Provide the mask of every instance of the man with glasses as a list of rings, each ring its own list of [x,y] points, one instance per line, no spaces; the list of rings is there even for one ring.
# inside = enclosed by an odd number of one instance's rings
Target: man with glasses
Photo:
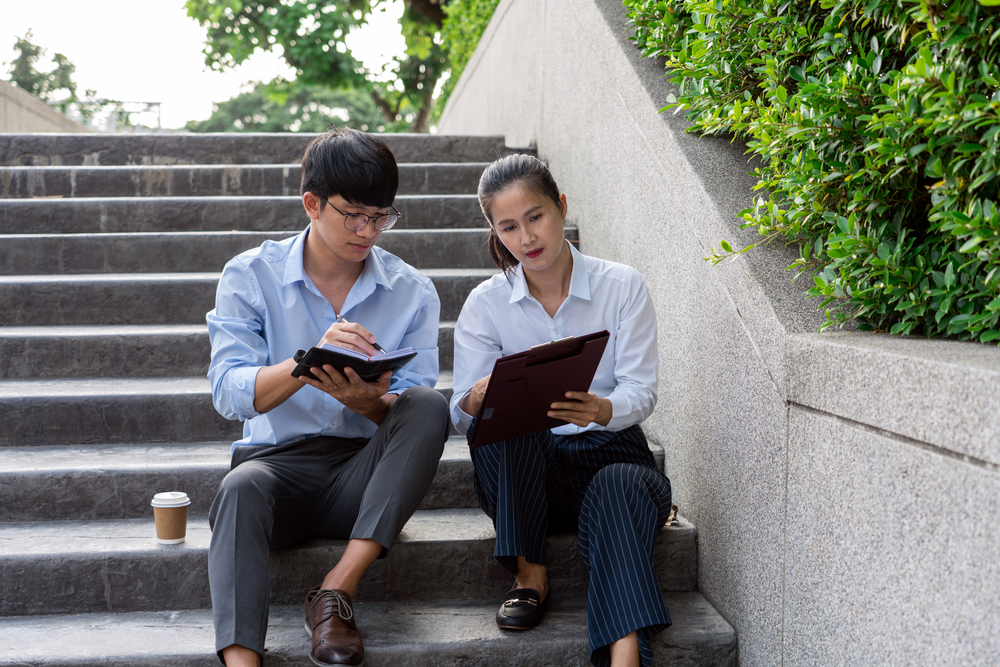
[[[339,130],[318,137],[307,147],[302,163],[301,199],[311,222],[300,235],[241,253],[227,264],[220,279],[215,308],[206,315],[213,350],[209,371],[215,407],[224,417],[244,421],[243,438],[233,444],[231,470],[221,484],[210,513],[209,570],[218,655],[228,667],[260,664],[268,618],[269,551],[312,536],[349,539],[342,557],[305,599],[306,629],[312,637],[312,661],[318,665],[362,665],[364,647],[354,619],[353,602],[361,576],[378,557],[384,557],[425,494],[435,474],[448,430],[448,402],[433,389],[438,376],[437,343],[440,303],[432,281],[375,243],[401,216],[391,205],[398,186],[398,168],[391,152],[382,140],[356,130]],[[341,374],[331,366],[310,369],[317,379],[292,377],[295,351],[327,343],[375,356],[377,347],[392,350],[411,346],[418,355],[394,375],[387,372],[376,382],[365,382],[349,367]]]

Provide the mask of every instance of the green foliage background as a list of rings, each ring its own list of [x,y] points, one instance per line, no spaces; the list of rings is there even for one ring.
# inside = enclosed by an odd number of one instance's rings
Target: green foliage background
[[[693,131],[709,134],[730,133],[763,159],[757,174],[762,195],[743,214],[745,225],[755,227],[767,240],[780,239],[797,244],[802,255],[791,267],[816,276],[807,294],[821,298],[830,324],[856,318],[862,328],[902,334],[947,335],[986,342],[1000,340],[1000,180],[1000,17],[999,0],[962,0],[944,3],[931,0],[711,0],[624,0],[635,29],[634,41],[646,56],[663,57],[678,94],[665,109],[686,110]],[[724,241],[713,260],[740,254]]]
[[[442,28],[442,37],[451,65],[451,75],[445,83],[436,104],[436,116],[440,117],[445,105],[474,51],[500,0],[451,0],[444,8],[446,15]]]
[[[15,37],[14,51],[18,54],[10,64],[9,73],[10,81],[18,87],[44,101],[64,114],[73,109],[79,113],[85,125],[91,125],[102,111],[110,109],[118,129],[123,130],[134,127],[130,114],[121,101],[97,97],[96,90],[86,90],[84,99],[77,95],[78,88],[74,78],[76,67],[64,54],[56,53],[51,60],[53,67],[50,71],[39,70],[39,65],[46,57],[47,49],[33,43],[33,33],[29,29],[24,37]]]
[[[19,54],[11,63],[9,73],[11,82],[23,90],[45,101],[52,102],[64,115],[72,103],[77,102],[77,86],[73,79],[76,67],[62,53],[56,53],[52,59],[54,67],[51,71],[39,71],[38,66],[39,62],[45,55],[47,50],[31,42],[33,35],[30,29],[23,38],[16,37],[14,49]],[[59,91],[65,91],[60,97]]]
[[[432,99],[438,78],[447,70],[448,64],[444,49],[434,38],[440,27],[435,21],[414,10],[412,0],[406,3],[400,26],[407,48],[405,57],[397,59],[388,81],[384,80],[386,72],[369,72],[347,47],[346,38],[353,29],[366,23],[372,11],[385,4],[385,0],[185,0],[186,12],[206,30],[205,63],[214,69],[221,70],[238,66],[259,51],[278,51],[296,74],[295,80],[307,86],[323,86],[330,90],[356,89],[366,91],[383,115],[385,129],[398,130],[397,122],[404,121],[411,131],[426,132],[432,110]]]
[[[352,127],[366,131],[375,131],[384,128],[386,122],[371,97],[363,91],[351,88],[336,90],[321,86],[309,86],[296,81],[278,81],[267,83],[256,83],[252,88],[227,101],[216,104],[215,112],[206,120],[188,122],[185,128],[193,132],[324,132],[333,127]],[[406,122],[400,122],[402,131],[406,129]]]

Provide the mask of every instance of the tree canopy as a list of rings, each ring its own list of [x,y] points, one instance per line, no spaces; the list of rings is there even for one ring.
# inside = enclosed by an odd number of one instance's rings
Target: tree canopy
[[[236,67],[259,51],[277,51],[296,72],[297,81],[306,86],[321,86],[331,89],[353,88],[365,91],[382,115],[386,126],[398,127],[401,122],[407,122],[411,131],[422,132],[428,129],[435,86],[449,64],[439,34],[444,19],[443,0],[407,0],[400,26],[407,45],[405,56],[396,60],[393,78],[386,82],[378,79],[385,73],[369,71],[350,51],[345,40],[352,30],[367,22],[372,10],[389,0],[186,0],[187,12],[207,30],[205,54],[206,64],[217,70]]]
[[[15,48],[17,55],[11,63],[10,73],[10,81],[20,88],[43,100],[52,103],[65,114],[70,104],[77,101],[77,87],[73,79],[75,67],[64,54],[56,53],[53,58],[54,69],[47,71],[38,70],[39,62],[45,55],[46,49],[32,43],[33,34],[30,29],[23,38],[16,38]]]
[[[384,128],[384,118],[369,95],[357,89],[332,89],[322,86],[309,86],[297,81],[289,82],[279,81],[267,83],[258,82],[249,90],[230,100],[217,104],[214,113],[207,120],[187,122],[186,128],[194,132],[324,132],[332,125],[349,125],[365,131]]]

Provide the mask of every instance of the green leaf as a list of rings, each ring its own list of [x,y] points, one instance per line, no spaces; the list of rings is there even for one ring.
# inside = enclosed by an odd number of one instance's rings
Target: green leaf
[[[733,250],[729,242],[725,240],[721,240],[720,243],[721,248],[726,252],[729,253],[733,252]]]
[[[959,248],[959,252],[965,253],[970,251],[977,246],[984,240],[980,237],[973,237],[967,241]]]
[[[988,172],[983,174],[978,177],[970,184],[969,189],[970,191],[976,189],[985,183],[991,181],[996,180],[999,176],[995,173]]]

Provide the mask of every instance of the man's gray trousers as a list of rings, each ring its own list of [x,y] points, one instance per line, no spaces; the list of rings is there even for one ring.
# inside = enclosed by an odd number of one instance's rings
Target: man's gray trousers
[[[233,457],[231,470],[221,483],[209,515],[212,532],[209,554],[209,571],[217,652],[235,643],[263,654],[268,619],[269,549],[280,548],[309,537],[373,539],[384,547],[383,557],[421,501],[433,480],[448,432],[448,402],[435,390],[425,387],[413,387],[400,394],[371,440],[319,436],[283,445],[237,447]]]

